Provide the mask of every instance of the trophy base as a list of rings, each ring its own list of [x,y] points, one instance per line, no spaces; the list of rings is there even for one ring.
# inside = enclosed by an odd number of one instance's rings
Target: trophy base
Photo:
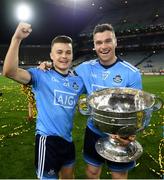
[[[100,156],[101,155],[104,158],[111,161],[118,162],[129,162],[138,159],[142,154],[143,153],[143,149],[141,145],[137,141],[131,142],[126,146],[122,146],[117,142],[113,139],[109,137],[105,138],[100,138],[97,142],[95,146],[96,150]]]

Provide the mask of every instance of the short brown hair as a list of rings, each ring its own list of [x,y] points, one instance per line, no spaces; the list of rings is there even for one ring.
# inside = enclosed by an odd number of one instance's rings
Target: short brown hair
[[[113,32],[114,35],[115,33],[113,26],[110,24],[104,23],[106,24],[99,24],[95,26],[93,33],[93,38],[95,34],[100,32],[109,31]]]
[[[70,36],[61,35],[59,36],[57,36],[52,40],[51,45],[51,49],[52,47],[55,43],[68,43],[72,44],[73,43],[72,38],[68,37]]]

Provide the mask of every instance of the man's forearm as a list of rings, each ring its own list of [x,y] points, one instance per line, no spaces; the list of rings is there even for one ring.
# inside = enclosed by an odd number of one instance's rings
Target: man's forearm
[[[13,78],[16,74],[18,70],[19,59],[18,57],[20,44],[21,42],[22,41],[13,37],[11,41],[11,43],[9,49],[5,58],[3,69],[3,75],[7,76],[8,77]]]

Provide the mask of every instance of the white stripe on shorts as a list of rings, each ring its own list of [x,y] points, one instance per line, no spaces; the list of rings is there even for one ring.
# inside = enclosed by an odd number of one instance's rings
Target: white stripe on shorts
[[[38,161],[38,178],[42,178],[44,170],[45,157],[46,149],[46,138],[48,137],[44,136],[40,136],[39,141],[39,146]]]

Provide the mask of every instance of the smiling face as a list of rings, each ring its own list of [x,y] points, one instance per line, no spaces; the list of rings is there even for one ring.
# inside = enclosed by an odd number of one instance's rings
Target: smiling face
[[[53,62],[53,65],[55,69],[59,72],[63,74],[67,74],[73,58],[72,45],[71,43],[63,43],[57,42],[59,43],[54,43],[51,49],[51,51],[50,56]]]
[[[115,49],[117,45],[117,41],[115,35],[112,31],[107,30],[103,32],[98,32],[95,34],[94,35],[94,47],[99,58],[100,58],[100,62],[104,65],[108,65],[113,64],[116,60]]]

